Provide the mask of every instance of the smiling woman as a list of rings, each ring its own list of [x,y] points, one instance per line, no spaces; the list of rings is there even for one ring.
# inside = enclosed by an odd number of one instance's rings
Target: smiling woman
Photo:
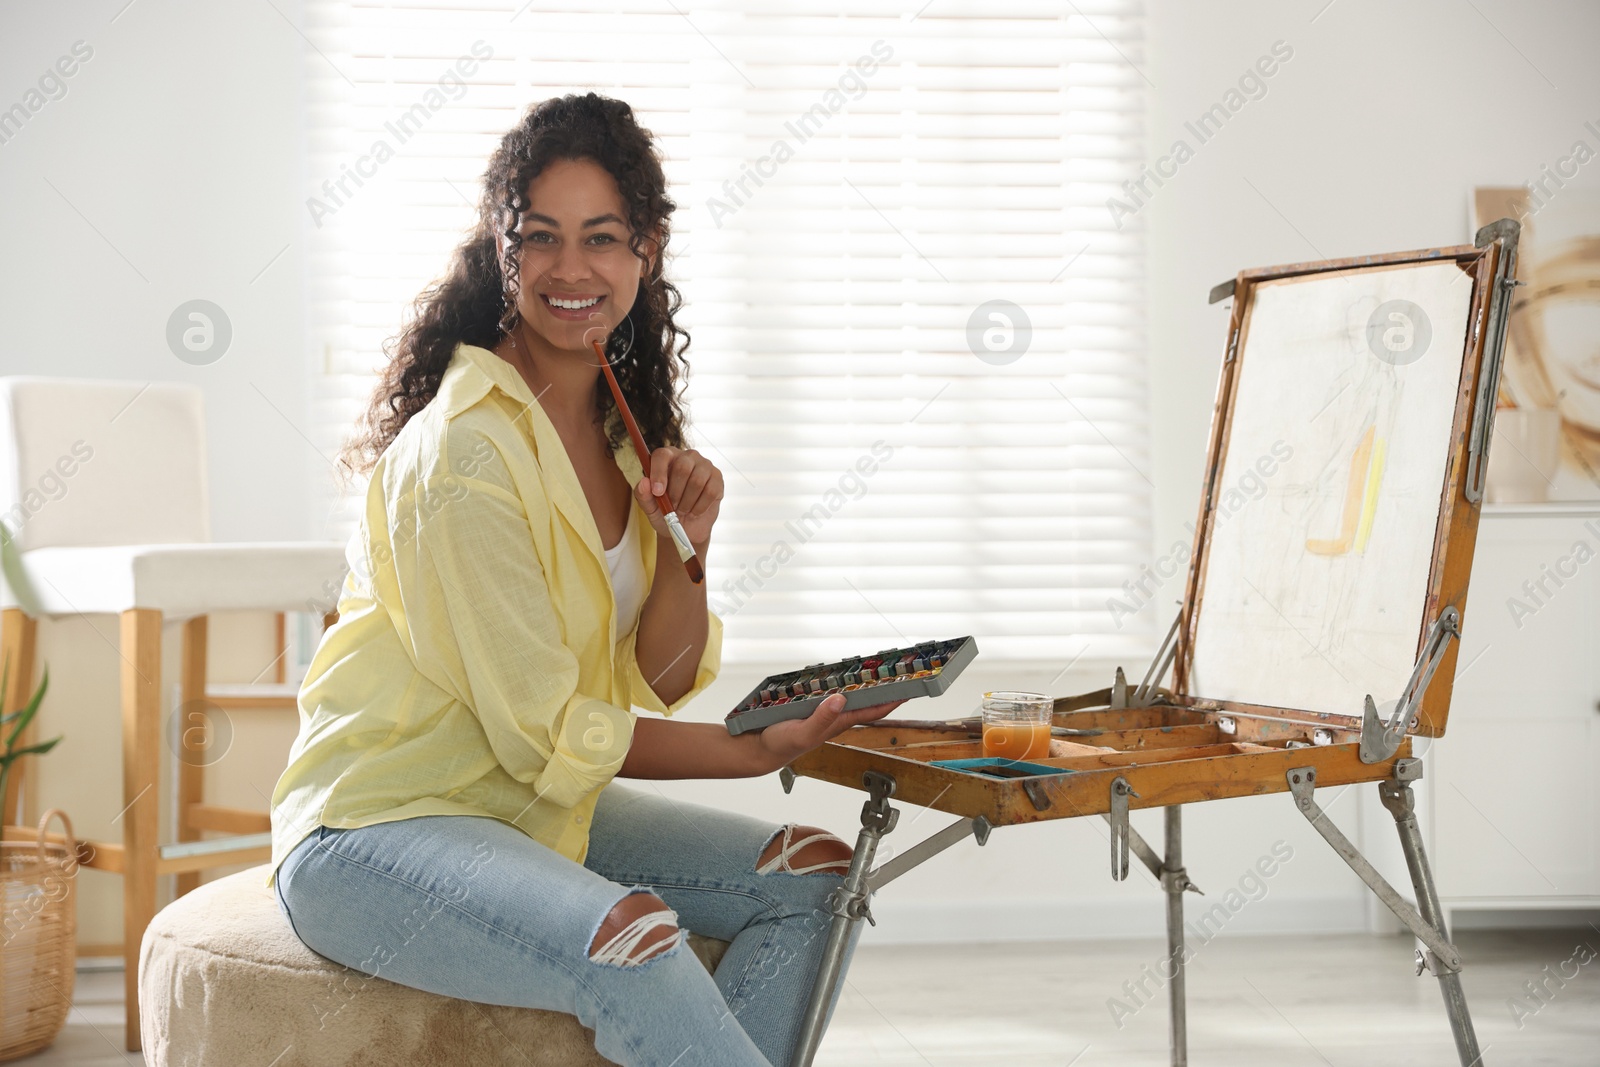
[[[301,730],[273,798],[273,878],[282,912],[308,947],[346,966],[377,969],[370,950],[418,913],[429,918],[380,963],[386,979],[465,1000],[568,1011],[594,1032],[597,1051],[620,1064],[680,1062],[753,1066],[788,1063],[825,945],[812,927],[853,860],[849,846],[820,827],[779,824],[623,788],[613,778],[715,778],[769,774],[852,726],[886,715],[896,703],[845,712],[838,697],[806,717],[734,737],[722,724],[667,721],[717,676],[722,625],[679,563],[663,504],[670,498],[695,553],[707,552],[725,488],[717,467],[686,445],[678,388],[688,336],[672,320],[681,298],[662,270],[674,207],[653,142],[626,103],[592,94],[551,99],[531,108],[488,161],[478,223],[396,342],[361,426],[342,457],[349,473],[371,473],[335,624],[325,632],[300,690]],[[732,942],[712,975],[684,947],[680,918],[701,934]],[[648,446],[634,453],[596,355],[605,355]],[[486,847],[496,861],[460,893],[446,890],[453,872]]]

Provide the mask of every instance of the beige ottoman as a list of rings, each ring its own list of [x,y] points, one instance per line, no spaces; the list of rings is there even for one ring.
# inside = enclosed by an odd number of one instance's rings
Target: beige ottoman
[[[269,867],[264,865],[206,883],[159,912],[144,934],[139,961],[140,1020],[145,1063],[151,1067],[336,1067],[450,1067],[499,1063],[567,1067],[610,1064],[593,1049],[593,1033],[569,1013],[486,1005],[425,993],[339,965],[309,950],[290,929],[265,882]],[[686,938],[698,958],[712,971],[728,943],[691,933]]]

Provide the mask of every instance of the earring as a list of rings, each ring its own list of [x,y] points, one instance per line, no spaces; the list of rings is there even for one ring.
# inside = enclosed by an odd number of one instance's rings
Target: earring
[[[511,325],[505,330],[513,347],[517,346],[516,333],[516,329],[519,320],[519,316],[513,314]],[[502,309],[512,306],[510,290],[503,290],[501,295]]]

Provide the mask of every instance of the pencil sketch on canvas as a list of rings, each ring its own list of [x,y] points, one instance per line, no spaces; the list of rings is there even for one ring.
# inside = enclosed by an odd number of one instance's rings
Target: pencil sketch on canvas
[[[1368,692],[1380,705],[1399,696],[1415,660],[1445,480],[1471,303],[1472,279],[1452,261],[1311,274],[1257,284],[1241,339],[1232,422],[1217,488],[1187,689],[1198,697],[1357,716]]]

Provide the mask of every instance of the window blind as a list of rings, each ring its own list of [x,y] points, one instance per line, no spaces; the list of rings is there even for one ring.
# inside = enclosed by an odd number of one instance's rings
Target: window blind
[[[1142,17],[1135,2],[1014,0],[853,3],[830,14],[797,0],[642,0],[631,5],[307,2],[310,129],[308,199],[317,372],[316,444],[330,458],[354,422],[406,305],[437,275],[471,217],[483,162],[528,102],[586,88],[626,99],[660,143],[677,212],[670,272],[685,295],[692,442],[724,470],[728,490],[707,563],[711,605],[724,619],[727,662],[806,662],[918,640],[974,634],[986,657],[1064,663],[1082,655],[1133,656],[1148,652],[1154,615],[1136,587],[1151,545],[1140,219],[1114,220],[1105,204],[1143,159]],[[330,501],[330,536],[348,536],[359,515],[357,494]],[[322,193],[350,169],[371,173],[336,205]],[[477,56],[476,73],[439,86],[460,57]]]

